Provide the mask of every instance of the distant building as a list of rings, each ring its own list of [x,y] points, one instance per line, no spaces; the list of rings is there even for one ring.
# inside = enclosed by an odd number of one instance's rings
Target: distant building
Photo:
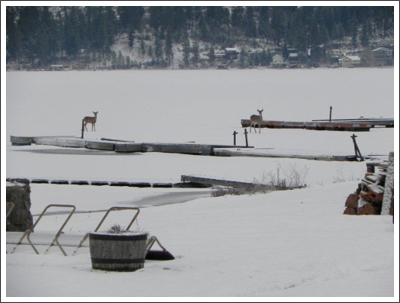
[[[332,58],[338,58],[342,56],[343,54],[343,53],[342,49],[331,49],[330,51],[329,49],[328,55]]]
[[[226,59],[230,60],[231,59],[235,60],[236,59],[238,58],[239,52],[237,48],[225,48],[225,55]]]
[[[374,42],[373,45],[375,45],[377,47],[390,47],[394,45],[394,43],[392,39],[384,38],[386,39],[381,39]]]
[[[289,53],[289,56],[288,57],[289,63],[293,64],[294,63],[298,63],[299,58],[298,53]]]
[[[339,59],[339,67],[355,67],[360,66],[361,62],[361,60],[359,56],[352,56],[348,55],[350,56],[345,56]]]
[[[52,71],[59,71],[64,70],[64,69],[63,65],[51,65],[50,68]]]
[[[380,47],[373,50],[372,49],[372,53],[377,64],[386,65],[391,65],[391,64],[393,60],[393,51],[390,49],[384,47]]]
[[[277,54],[272,57],[272,62],[270,64],[271,67],[278,68],[286,67],[287,65],[287,64],[282,55],[278,54]]]

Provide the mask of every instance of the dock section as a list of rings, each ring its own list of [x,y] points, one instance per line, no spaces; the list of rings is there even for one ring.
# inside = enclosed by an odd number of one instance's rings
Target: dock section
[[[113,151],[119,153],[133,153],[138,152],[142,153],[149,152],[174,153],[196,155],[203,155],[210,156],[215,155],[214,150],[218,148],[253,148],[253,146],[222,145],[216,144],[175,143],[136,143],[132,141],[112,140],[108,139],[104,140],[83,140],[85,139],[70,136],[66,137],[61,136],[41,137],[24,137],[10,136],[11,145],[29,145],[33,144],[42,145],[48,145],[62,147],[82,148],[106,151]]]
[[[326,121],[312,121],[308,122],[296,121],[286,121],[268,120],[264,120],[261,124],[261,128],[284,129],[282,128],[299,129],[317,130],[336,131],[349,131],[356,132],[365,131],[369,131],[372,126],[370,123],[366,122],[337,121],[332,122]],[[250,127],[251,120],[247,119],[242,119],[241,124],[243,128]]]

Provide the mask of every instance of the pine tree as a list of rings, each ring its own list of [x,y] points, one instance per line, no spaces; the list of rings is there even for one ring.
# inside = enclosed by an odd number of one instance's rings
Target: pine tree
[[[141,40],[140,45],[140,53],[142,57],[146,54],[145,45],[144,40]]]
[[[351,23],[351,34],[352,44],[355,49],[358,45],[358,41],[357,43],[358,37],[358,33],[357,22],[355,17],[353,17]]]
[[[215,63],[216,56],[215,55],[215,51],[213,46],[211,46],[208,54],[209,59],[208,61],[210,65],[214,65]]]
[[[190,63],[190,42],[186,34],[183,41],[183,59],[184,67],[189,67]]]
[[[172,41],[172,30],[170,26],[169,26],[167,30],[165,45],[165,54],[168,66],[171,65],[174,55],[173,56]]]
[[[196,65],[196,68],[200,60],[200,55],[198,43],[199,42],[195,41],[192,49],[193,56],[192,57],[192,61],[195,67]]]
[[[155,41],[154,45],[155,49],[155,56],[158,62],[162,57],[162,45],[161,41],[160,34],[158,31],[155,35]]]
[[[360,38],[361,45],[364,47],[367,47],[369,45],[369,41],[368,28],[367,21],[365,17],[362,24],[362,28]]]
[[[246,68],[247,66],[247,55],[244,49],[242,48],[240,52],[239,57],[240,67],[242,68]]]
[[[119,69],[123,68],[124,62],[124,58],[122,54],[121,49],[118,53],[117,60],[117,66]]]
[[[129,30],[128,39],[128,44],[130,48],[132,48],[134,44],[134,39],[133,30],[131,29]]]

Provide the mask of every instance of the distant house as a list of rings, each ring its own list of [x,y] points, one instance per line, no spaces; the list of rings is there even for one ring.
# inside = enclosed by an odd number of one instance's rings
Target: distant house
[[[298,53],[289,53],[288,59],[290,64],[294,63],[298,63],[298,59],[299,59]]]
[[[270,64],[271,67],[277,68],[286,67],[287,65],[287,64],[282,55],[278,54],[277,54],[272,57],[272,62]]]
[[[339,67],[353,67],[360,66],[361,62],[361,60],[359,56],[352,56],[348,55],[350,56],[345,56],[339,59]]]
[[[372,51],[373,55],[375,59],[375,60],[380,61],[386,61],[392,59],[393,53],[393,51],[387,48],[383,47],[380,47],[373,50]]]
[[[338,58],[342,56],[343,54],[343,53],[342,49],[330,49],[328,53],[331,58]]]
[[[233,59],[233,60],[238,58],[239,52],[237,48],[225,48],[225,56],[228,60]]]
[[[386,38],[384,39],[382,39],[375,41],[374,45],[376,45],[378,47],[389,47],[393,46],[393,40]]]
[[[63,65],[51,65],[50,68],[52,71],[59,71],[64,70],[64,69]]]

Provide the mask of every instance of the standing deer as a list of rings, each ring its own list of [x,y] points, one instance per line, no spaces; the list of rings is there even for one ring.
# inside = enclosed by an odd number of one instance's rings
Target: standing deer
[[[94,117],[88,116],[84,117],[83,122],[84,122],[84,126],[87,132],[87,130],[88,130],[86,125],[88,124],[86,123],[91,123],[92,125],[92,131],[94,130],[95,132],[95,125],[97,118],[98,111],[96,112],[92,112],[94,113]]]
[[[251,121],[250,126],[250,133],[251,131],[251,127],[253,127],[256,133],[256,131],[255,125],[258,125],[259,129],[259,133],[261,133],[261,124],[263,120],[262,114],[263,110],[263,109],[261,110],[257,110],[259,113],[259,115],[251,115],[250,120]]]

